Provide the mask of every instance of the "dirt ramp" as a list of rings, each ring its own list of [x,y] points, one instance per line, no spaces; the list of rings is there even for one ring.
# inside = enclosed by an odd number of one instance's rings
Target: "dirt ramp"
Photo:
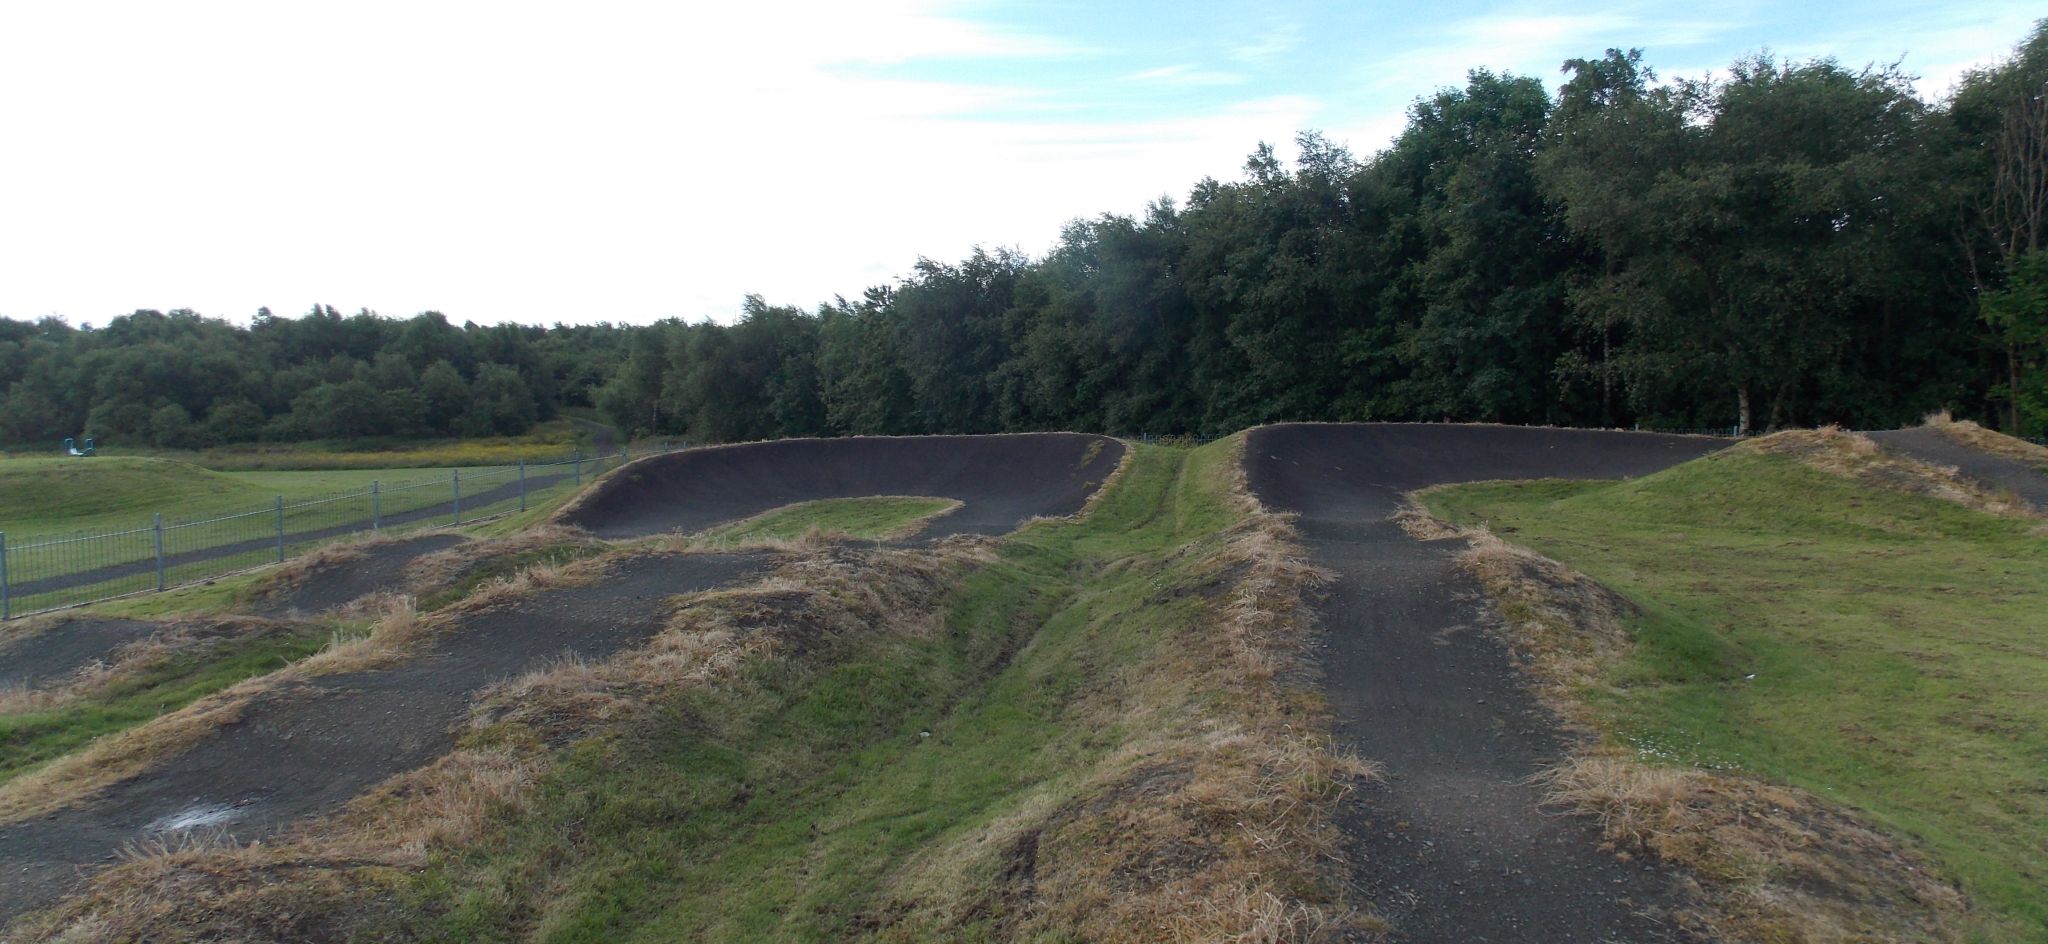
[[[435,533],[342,550],[328,559],[317,561],[301,576],[279,586],[254,606],[254,612],[269,617],[336,610],[373,593],[403,590],[406,568],[419,557],[463,543],[465,539],[459,534]]]
[[[980,436],[868,437],[787,440],[696,449],[642,460],[611,476],[562,520],[607,538],[636,537],[673,531],[692,532],[794,503],[820,499],[891,495],[933,496],[960,500],[963,507],[934,521],[925,536],[1007,533],[1029,516],[1071,514],[1079,509],[1121,461],[1124,446],[1112,438],[1087,434],[1042,433]]]
[[[1401,942],[1541,941],[1595,944],[1683,939],[1651,914],[1674,894],[1666,877],[1602,851],[1596,825],[1546,810],[1530,777],[1564,756],[1556,724],[1526,691],[1503,643],[1486,629],[1492,613],[1476,583],[1454,565],[1459,542],[1416,542],[1389,519],[1405,491],[1439,483],[1548,477],[1611,478],[1647,474],[1723,447],[1719,440],[1616,432],[1449,425],[1286,425],[1253,431],[1244,457],[1250,485],[1268,507],[1299,514],[1303,541],[1315,562],[1339,575],[1316,607],[1327,635],[1322,669],[1340,743],[1386,765],[1386,778],[1351,795],[1342,812],[1356,894],[1391,922]]]

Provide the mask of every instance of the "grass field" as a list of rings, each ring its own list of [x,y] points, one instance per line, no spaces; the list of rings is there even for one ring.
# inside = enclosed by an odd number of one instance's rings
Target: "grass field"
[[[101,456],[84,459],[15,459],[0,461],[0,529],[14,545],[73,532],[147,528],[153,514],[164,513],[167,522],[198,520],[228,514],[261,511],[281,495],[289,503],[368,488],[372,481],[380,481],[388,488],[410,484],[447,481],[451,470],[400,468],[305,471],[218,472],[173,459]]]
[[[502,465],[522,460],[563,458],[579,448],[590,455],[596,447],[593,434],[599,424],[564,419],[542,423],[523,436],[433,440],[414,439],[325,441],[240,445],[188,451],[139,449],[131,450],[119,446],[102,449],[100,457],[143,457],[176,459],[216,471],[384,470],[410,468]]]
[[[1867,488],[1780,457],[1735,451],[1624,483],[1489,483],[1432,491],[1425,498],[1432,511],[1459,524],[1482,525],[1618,589],[1642,608],[1632,627],[1638,645],[1610,679],[1584,694],[1611,733],[1654,762],[1748,771],[1859,809],[1881,826],[1916,843],[1976,901],[1983,940],[2048,941],[2048,617],[2048,537],[2039,521],[1994,516],[1932,498]]]
[[[784,506],[733,524],[713,529],[700,536],[699,542],[709,546],[736,545],[756,541],[792,540],[814,533],[824,537],[875,540],[910,536],[922,528],[930,519],[959,507],[960,502],[953,499],[911,496],[883,496],[879,497],[825,499]]]

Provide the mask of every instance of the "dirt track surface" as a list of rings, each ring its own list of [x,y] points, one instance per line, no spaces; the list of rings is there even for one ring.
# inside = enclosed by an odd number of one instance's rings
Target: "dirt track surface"
[[[69,676],[92,662],[110,660],[114,652],[126,644],[147,638],[161,627],[159,623],[145,621],[117,619],[71,619],[48,624],[32,632],[0,634],[0,688],[36,688]]]
[[[1493,479],[1616,478],[1647,474],[1719,449],[1719,440],[1634,433],[1479,426],[1302,424],[1268,427],[1251,433],[1244,457],[1252,490],[1273,510],[1298,513],[1304,545],[1339,578],[1318,607],[1326,633],[1323,668],[1340,742],[1386,765],[1386,780],[1353,793],[1343,813],[1355,889],[1395,926],[1394,940],[1409,942],[1593,942],[1670,940],[1674,935],[1651,914],[1672,895],[1666,877],[1601,851],[1595,825],[1540,808],[1540,790],[1527,780],[1564,753],[1556,722],[1529,697],[1503,644],[1484,628],[1492,613],[1477,584],[1453,565],[1460,542],[1416,542],[1390,520],[1404,492],[1433,484]]]
[[[116,785],[88,804],[21,823],[0,826],[0,922],[53,902],[89,873],[110,864],[123,844],[195,830],[221,830],[243,841],[260,838],[303,818],[334,808],[391,775],[419,767],[450,749],[473,696],[489,684],[534,669],[563,654],[598,660],[646,639],[662,628],[668,597],[730,583],[768,566],[773,558],[759,554],[645,556],[622,561],[596,586],[555,590],[468,616],[437,639],[428,653],[393,668],[320,678],[261,696],[237,721],[214,732],[199,745],[138,777]]]
[[[790,440],[693,449],[642,460],[611,476],[565,520],[606,538],[637,537],[666,532],[693,532],[793,503],[820,499],[890,495],[942,496],[964,502],[962,507],[935,520],[922,535],[929,539],[954,534],[1002,534],[1035,515],[1057,516],[1076,512],[1117,466],[1125,449],[1119,441],[1102,436],[1062,433],[979,436],[872,437]]]
[[[1954,467],[1964,476],[1993,489],[2010,491],[2040,511],[2048,511],[2048,470],[2022,461],[1985,452],[1951,438],[1932,428],[1919,427],[1899,430],[1871,432],[1867,434],[1885,448],[1933,465]]]
[[[290,587],[264,600],[253,609],[261,615],[314,614],[336,609],[370,594],[403,589],[406,567],[421,556],[463,543],[465,538],[456,534],[429,534],[361,548],[361,556],[322,567],[310,573]]]

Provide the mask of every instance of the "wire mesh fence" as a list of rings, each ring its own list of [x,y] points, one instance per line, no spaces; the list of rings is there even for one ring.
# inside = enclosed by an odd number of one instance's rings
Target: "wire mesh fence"
[[[0,531],[0,620],[148,591],[158,591],[276,562],[335,538],[362,532],[453,526],[520,510],[566,494],[597,475],[631,461],[630,448],[618,453],[494,467],[449,470],[447,477],[391,486],[376,482],[366,489],[292,501],[279,497],[267,508],[195,520],[168,520],[158,513],[143,527],[10,542]]]

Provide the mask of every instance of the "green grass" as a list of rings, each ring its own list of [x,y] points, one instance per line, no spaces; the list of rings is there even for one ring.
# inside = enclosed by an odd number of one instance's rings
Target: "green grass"
[[[167,459],[109,456],[88,458],[0,460],[0,530],[14,547],[44,537],[68,535],[72,532],[148,528],[155,513],[163,513],[168,523],[265,510],[280,495],[289,503],[366,489],[374,479],[388,487],[425,482],[448,482],[450,471],[401,468],[282,472],[214,472],[189,463]],[[394,510],[415,499],[411,494],[391,495],[386,510]],[[427,490],[416,501],[447,500],[441,491]]]
[[[83,697],[47,709],[0,713],[0,784],[91,743],[95,739],[131,728],[247,679],[267,673],[320,650],[330,638],[328,627],[303,627],[295,631],[227,641],[192,654],[172,658],[161,665],[97,689]]]
[[[587,428],[565,418],[538,425],[523,436],[434,439],[364,439],[227,446],[203,450],[129,450],[119,446],[101,450],[101,457],[140,456],[177,459],[218,471],[379,470],[415,468],[502,465],[521,460],[550,460],[563,457],[580,448],[589,454],[593,442]]]
[[[1460,523],[1483,523],[1626,594],[1643,608],[1633,627],[1639,644],[1615,678],[1619,694],[1594,697],[1613,733],[1664,762],[1744,769],[1846,803],[1921,846],[1977,902],[1985,939],[2048,941],[2048,583],[2048,539],[2038,522],[1996,517],[1930,498],[1867,489],[1776,456],[1721,454],[1627,483],[1478,484],[1431,492],[1425,499],[1437,514]]]
[[[651,704],[637,721],[576,743],[558,758],[526,814],[477,847],[443,856],[413,883],[411,913],[440,917],[403,935],[446,940],[521,938],[552,941],[835,940],[861,936],[866,918],[890,913],[911,924],[891,931],[901,939],[978,940],[992,936],[999,914],[959,915],[960,925],[926,927],[902,889],[922,883],[986,889],[998,884],[999,850],[982,849],[964,865],[918,858],[1039,801],[1071,802],[1100,762],[1144,730],[1128,730],[1114,706],[1209,605],[1191,589],[1214,577],[1204,567],[1235,515],[1227,503],[1231,444],[1191,450],[1139,446],[1130,467],[1085,519],[1038,522],[1003,543],[999,560],[969,574],[946,608],[945,630],[928,637],[894,632],[849,633],[808,645],[804,657],[750,665],[742,681]]]
[[[699,540],[712,545],[737,544],[752,541],[797,539],[815,530],[824,536],[875,540],[908,536],[922,529],[929,520],[957,508],[961,503],[954,499],[911,496],[824,499],[783,506],[745,520],[708,531]]]

